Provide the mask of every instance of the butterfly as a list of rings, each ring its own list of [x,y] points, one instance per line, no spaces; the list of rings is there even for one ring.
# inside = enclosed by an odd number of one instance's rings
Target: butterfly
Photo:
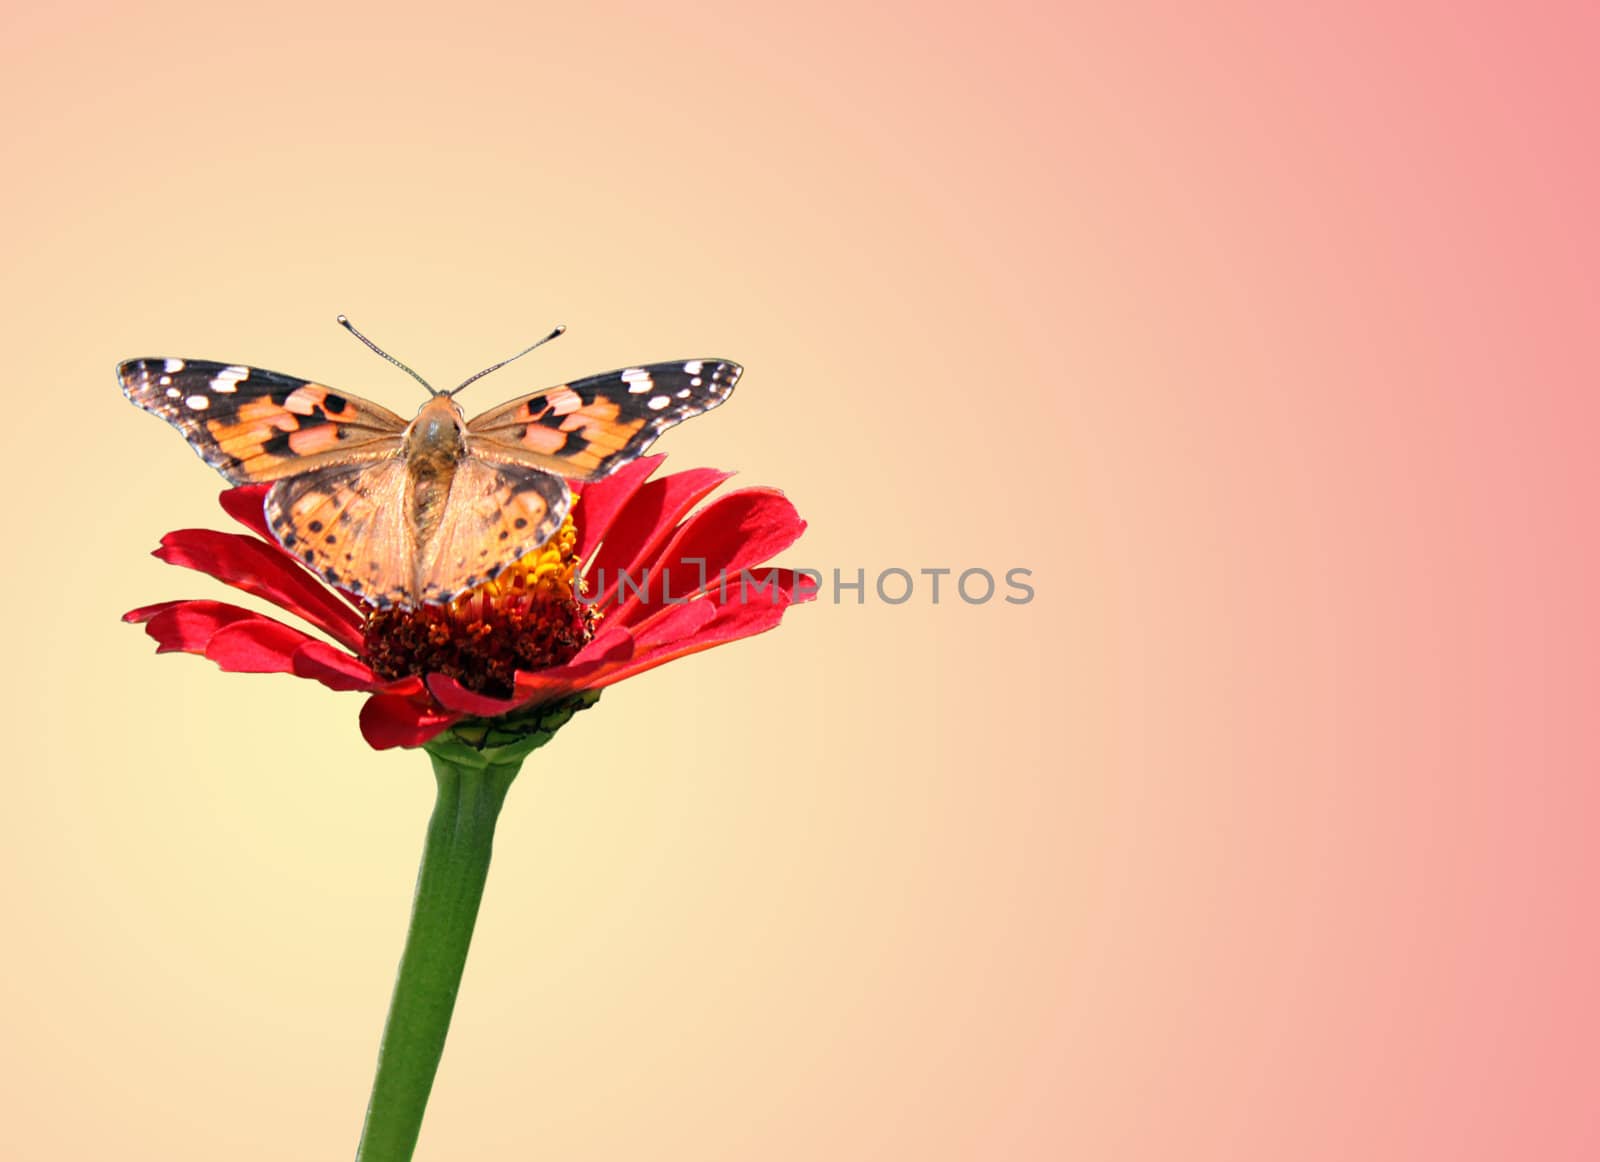
[[[431,395],[410,422],[384,407],[318,383],[244,365],[175,358],[140,358],[121,363],[116,371],[126,398],[178,428],[201,458],[234,484],[271,482],[264,509],[275,539],[325,580],[378,608],[447,603],[542,545],[558,530],[573,500],[567,480],[597,481],[640,456],[664,430],[724,403],[742,372],[739,364],[710,358],[648,364],[598,374],[518,397],[467,420],[453,397],[464,387],[563,333],[562,327],[514,356],[481,371],[450,391],[438,391],[339,316],[339,322],[367,346],[421,382]]]

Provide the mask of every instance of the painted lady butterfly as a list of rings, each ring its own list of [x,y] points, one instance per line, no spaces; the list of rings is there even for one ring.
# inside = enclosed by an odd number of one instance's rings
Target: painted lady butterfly
[[[435,389],[408,367],[377,347],[340,315],[339,321],[367,346],[421,382],[431,395],[410,423],[386,408],[316,383],[247,366],[174,358],[138,358],[119,365],[118,374],[126,398],[177,427],[200,456],[233,484],[274,482],[264,501],[269,525],[282,545],[329,582],[379,607],[446,603],[545,543],[559,527],[572,501],[566,480],[598,480],[641,455],[665,429],[724,403],[743,369],[730,361],[700,359],[653,364],[607,372],[516,398],[468,420],[452,397],[470,383],[556,337],[563,328],[447,392]]]

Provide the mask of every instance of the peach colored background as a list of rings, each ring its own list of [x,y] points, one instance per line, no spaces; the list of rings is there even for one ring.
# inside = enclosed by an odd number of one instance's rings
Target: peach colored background
[[[1600,240],[1593,9],[1442,5],[1048,6],[959,6],[89,5],[6,9],[4,194],[6,786],[0,808],[0,1154],[14,1159],[335,1160],[353,1152],[432,788],[421,756],[369,753],[355,733],[356,700],[288,679],[223,676],[200,660],[155,658],[123,608],[218,589],[145,555],[165,529],[220,522],[216,477],[116,392],[111,366],[135,354],[228,358],[307,375],[410,409],[419,393],[332,326],[341,310],[426,374],[460,378],[564,320],[569,337],[473,392],[478,403],[629,361],[726,354],[750,368],[731,406],[664,439],[675,466],[712,462],[786,488],[813,526],[789,562],[818,568],[1033,567],[1033,605],[812,606],[780,631],[618,687],[531,764],[510,800],[473,959],[419,1157],[589,1160],[1586,1159],[1600,1156],[1600,843],[1600,563],[1595,518]]]

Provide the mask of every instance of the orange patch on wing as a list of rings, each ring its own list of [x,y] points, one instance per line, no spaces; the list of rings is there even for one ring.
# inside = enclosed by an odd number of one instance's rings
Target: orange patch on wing
[[[600,399],[572,413],[562,422],[561,430],[570,431],[596,424],[610,425],[620,413],[618,405],[610,400]]]
[[[583,426],[582,431],[591,448],[607,453],[621,450],[644,425],[644,421],[640,419],[624,424],[609,424],[595,423]]]
[[[240,427],[249,424],[270,424],[290,431],[297,425],[293,418],[285,414],[285,409],[266,397],[247,401],[240,405],[236,414]]]
[[[531,450],[545,454],[556,454],[564,445],[566,438],[561,432],[535,424],[529,424],[521,442]]]
[[[337,424],[325,423],[303,427],[291,433],[288,439],[289,447],[295,454],[303,456],[329,450],[339,443]]]
[[[271,414],[265,417],[244,417],[240,423],[228,424],[218,421],[207,421],[206,427],[219,447],[230,454],[242,458],[246,450],[260,451],[274,431],[295,432],[299,425],[297,420],[285,414],[274,406]]]

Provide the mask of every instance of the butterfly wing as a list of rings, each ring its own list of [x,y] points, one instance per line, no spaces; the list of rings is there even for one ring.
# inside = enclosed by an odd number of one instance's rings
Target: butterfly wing
[[[306,380],[241,365],[168,358],[144,358],[121,363],[117,372],[124,394],[132,403],[168,421],[184,435],[199,456],[234,484],[276,480],[322,466],[380,459],[395,454],[406,422],[383,407]]]
[[[543,545],[559,528],[571,504],[571,493],[562,477],[526,465],[492,462],[470,455],[457,464],[440,524],[421,552],[410,597],[417,603],[444,603],[496,577],[517,559]]]
[[[724,403],[743,370],[739,365],[713,358],[647,365],[613,371],[550,388],[509,402],[473,418],[467,426],[469,448],[487,458],[541,468],[571,479],[590,480],[602,478],[644,453],[662,431]]]
[[[411,523],[406,517],[407,469],[398,456],[374,463],[330,465],[277,481],[266,495],[265,510],[270,527],[282,545],[327,581],[381,607],[408,601],[414,575],[415,541]]]

